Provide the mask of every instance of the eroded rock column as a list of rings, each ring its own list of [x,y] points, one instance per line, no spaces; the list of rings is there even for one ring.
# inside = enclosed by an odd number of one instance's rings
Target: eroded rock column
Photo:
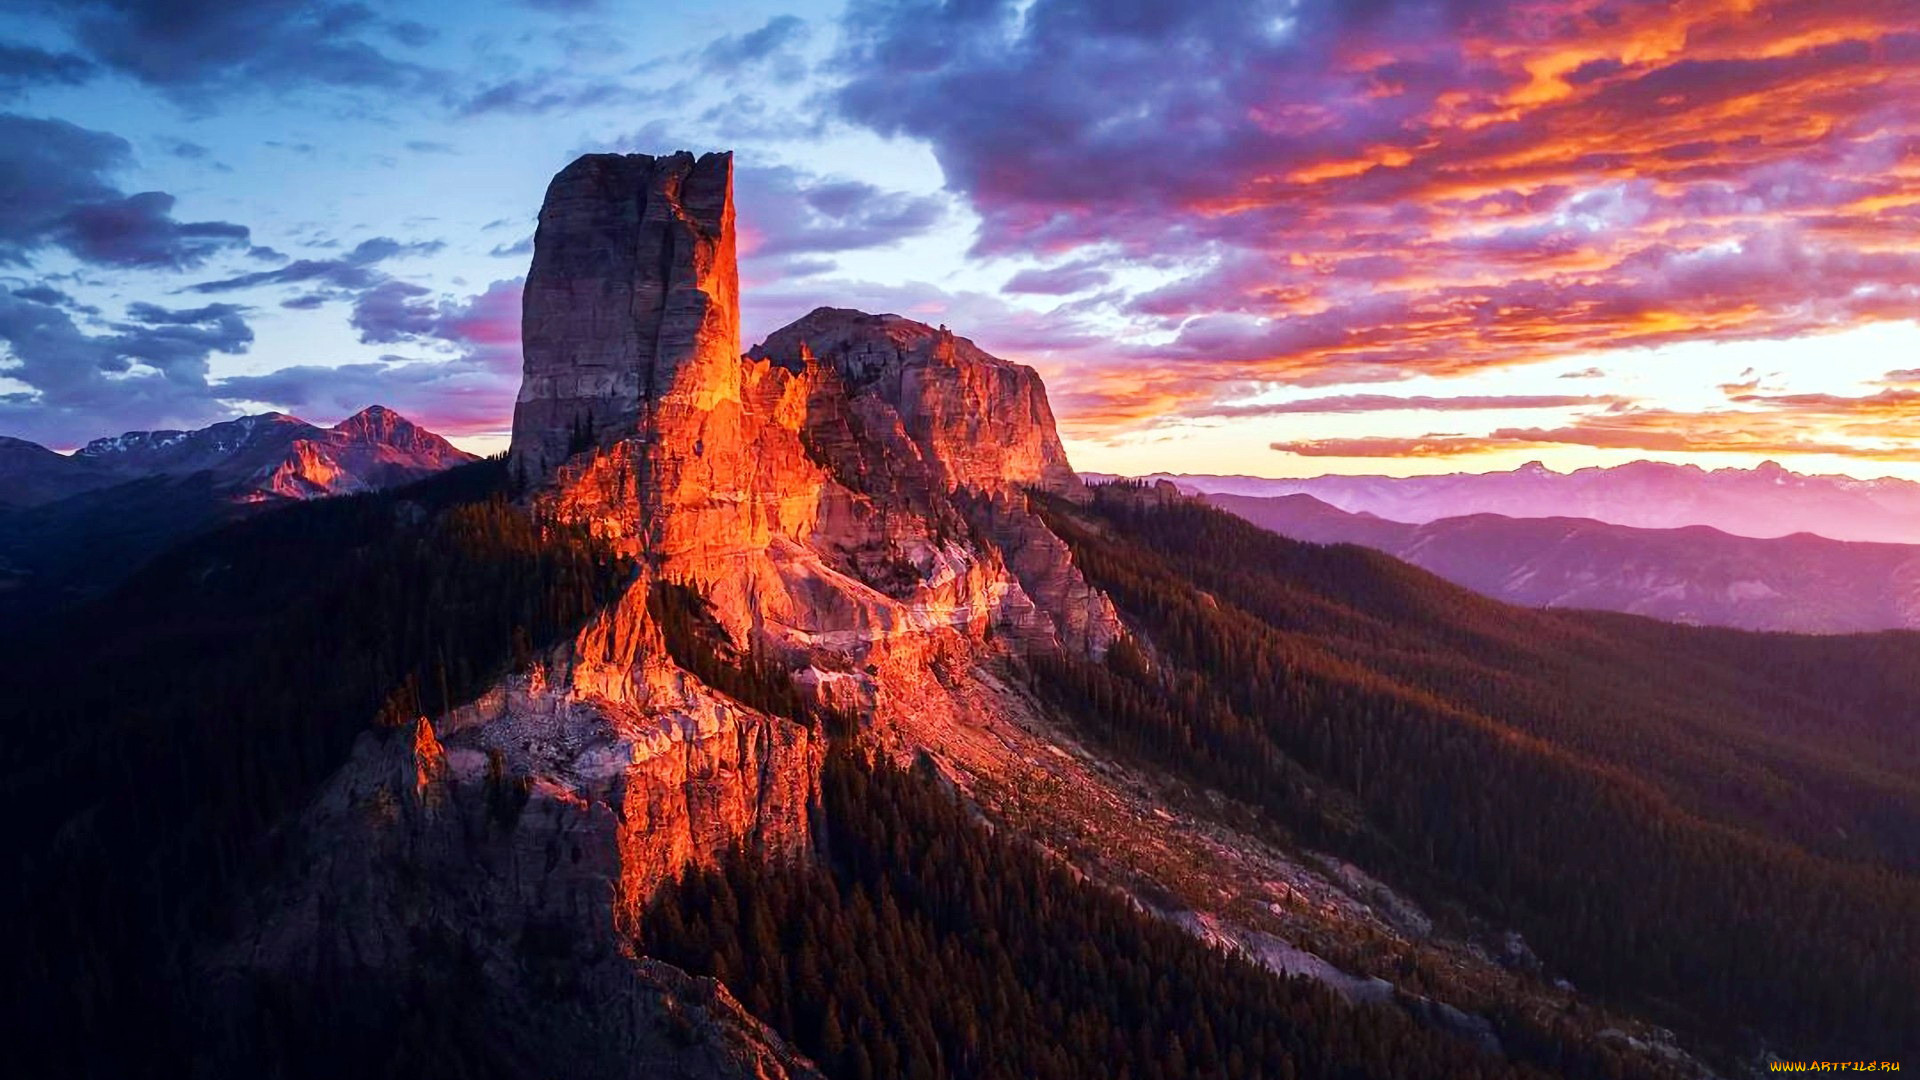
[[[572,454],[642,434],[649,406],[667,393],[685,369],[704,360],[736,366],[739,354],[731,153],[584,155],[554,177],[541,210],[533,260],[523,295],[524,379],[515,409],[511,457],[516,471],[526,483],[541,483]]]

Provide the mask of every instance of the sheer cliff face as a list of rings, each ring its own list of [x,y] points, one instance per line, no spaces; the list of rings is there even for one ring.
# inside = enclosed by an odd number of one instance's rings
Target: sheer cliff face
[[[851,395],[872,397],[887,404],[898,417],[905,432],[933,466],[934,479],[948,488],[1022,485],[1063,492],[1078,483],[1059,440],[1042,381],[1032,369],[995,358],[964,338],[894,315],[871,315],[847,309],[821,308],[769,336],[751,355],[797,371],[821,364],[832,366]]]
[[[1110,607],[1084,587],[1063,552],[1024,509],[1023,487],[1066,493],[1079,486],[1059,442],[1041,382],[1033,370],[992,357],[966,339],[896,316],[823,308],[774,334],[749,356],[739,353],[730,157],[586,156],[555,177],[542,212],[525,307],[525,380],[516,415],[512,457],[519,475],[551,514],[588,524],[643,559],[656,576],[700,584],[738,642],[752,640],[803,669],[838,670],[954,646],[944,634],[976,647],[997,631],[1025,647],[1101,650],[1116,628]],[[872,703],[886,688],[863,676],[834,690]]]
[[[513,458],[530,476],[543,476],[583,445],[605,446],[636,433],[650,407],[671,398],[683,375],[707,387],[739,353],[731,153],[710,153],[697,159],[684,152],[667,156],[598,154],[583,156],[553,178],[540,214],[533,262],[523,295],[524,378],[514,414]]]
[[[516,413],[512,462],[539,514],[587,525],[637,559],[640,579],[538,672],[437,723],[451,759],[471,781],[485,755],[530,780],[534,806],[551,794],[562,814],[603,806],[613,923],[623,926],[666,877],[743,841],[772,851],[802,847],[822,748],[818,735],[714,693],[670,660],[646,602],[656,581],[696,585],[735,644],[778,659],[806,694],[860,716],[884,741],[933,746],[951,729],[1025,708],[992,680],[1006,649],[1100,652],[1119,630],[1113,608],[1084,582],[1061,543],[1027,508],[1023,488],[1077,491],[1037,375],[945,332],[900,318],[823,308],[774,335],[750,356],[739,351],[730,157],[584,157],[556,176],[543,209],[525,301],[525,382]]]
[[[744,406],[761,426],[805,419],[780,405],[795,381],[816,386],[828,369],[839,376],[838,393],[885,401],[946,488],[1030,485],[1060,492],[1075,483],[1037,373],[989,355],[972,342],[900,317],[824,307],[781,329],[741,363],[730,154],[708,154],[697,160],[685,152],[669,156],[588,154],[557,175],[547,191],[523,303],[524,377],[514,416],[513,459],[525,477],[539,481],[582,450],[603,450],[642,434],[759,437],[727,415],[726,405]]]

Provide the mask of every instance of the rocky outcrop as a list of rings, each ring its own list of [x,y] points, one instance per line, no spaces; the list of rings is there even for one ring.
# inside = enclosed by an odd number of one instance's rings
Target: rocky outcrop
[[[942,326],[937,329],[899,316],[822,307],[774,333],[751,354],[799,372],[823,363],[833,367],[853,397],[873,397],[891,408],[906,433],[947,488],[1027,486],[1060,493],[1078,484],[1059,439],[1043,385],[1034,369],[1000,360]]]
[[[542,214],[525,301],[526,375],[515,418],[513,465],[549,513],[588,525],[647,562],[655,575],[700,584],[736,640],[758,642],[801,668],[865,667],[876,650],[918,653],[932,634],[950,634],[976,644],[997,631],[1031,647],[1103,648],[1117,626],[1110,607],[1082,586],[1062,547],[1047,545],[1018,505],[1027,487],[1061,494],[1076,487],[1036,373],[991,356],[963,338],[896,316],[822,308],[775,334],[746,357],[739,354],[729,156],[591,155],[556,176]],[[1012,569],[985,524],[1021,541],[1022,569]]]
[[[452,958],[482,978],[458,988],[466,1022],[534,1076],[565,1060],[567,1075],[610,1079],[660,1076],[776,1078],[818,1076],[812,1065],[738,1005],[721,986],[641,956],[632,935],[638,916],[662,884],[690,864],[708,865],[737,847],[771,858],[795,857],[805,846],[823,745],[806,727],[754,712],[691,681],[647,648],[645,661],[605,695],[568,689],[567,674],[539,665],[437,721],[420,718],[410,729],[366,735],[299,824],[295,874],[260,901],[262,916],[210,964],[215,991],[242,1008],[267,986],[275,997],[298,1001],[307,984],[360,986],[373,1000],[399,995]],[[599,618],[584,641],[613,647],[652,634],[647,626],[622,625],[620,607]]]
[[[1026,508],[1027,488],[1060,493],[1076,489],[1036,375],[948,333],[900,318],[824,309],[780,332],[750,356],[738,349],[729,157],[586,156],[555,177],[543,210],[526,295],[526,375],[510,458],[539,516],[586,525],[639,562],[639,580],[562,647],[473,703],[366,750],[317,807],[308,831],[335,838],[250,951],[254,963],[280,967],[309,949],[347,947],[354,963],[381,968],[405,961],[409,906],[389,868],[405,866],[461,891],[428,904],[500,933],[527,920],[560,920],[608,942],[623,941],[658,888],[684,869],[742,845],[771,854],[806,850],[823,738],[793,720],[756,711],[713,690],[673,661],[648,601],[661,582],[695,586],[734,647],[777,659],[802,689],[904,746],[1023,707],[1005,696],[994,672],[1008,649],[1102,650],[1118,631],[1112,607],[1079,576],[1064,545]],[[327,929],[310,910],[344,913],[345,929]]]
[[[541,215],[524,309],[525,371],[509,464],[537,516],[588,527],[638,564],[637,581],[567,642],[466,707],[367,743],[308,816],[309,866],[229,959],[238,970],[294,971],[325,954],[364,971],[399,971],[412,963],[423,923],[478,948],[509,985],[525,981],[525,960],[498,951],[530,926],[555,926],[638,972],[637,917],[665,882],[741,846],[773,858],[806,856],[825,736],[725,696],[676,663],[648,602],[657,589],[690,584],[704,598],[729,650],[772,658],[805,694],[857,718],[878,743],[909,751],[980,737],[995,724],[1024,723],[1032,706],[1005,681],[1010,652],[1069,649],[1098,655],[1120,631],[1112,606],[1083,580],[1064,545],[1027,506],[1029,492],[1077,492],[1037,375],[948,332],[898,317],[822,308],[744,356],[739,349],[730,157],[589,155],[556,176]]]
[[[965,687],[1009,648],[1102,651],[1119,631],[1113,607],[1081,578],[1065,547],[1026,506],[1029,490],[1068,495],[1080,487],[1062,450],[1038,375],[950,333],[899,317],[823,308],[780,330],[746,356],[739,351],[730,156],[589,155],[561,171],[548,191],[525,297],[526,378],[516,411],[512,461],[542,514],[588,526],[643,563],[643,582],[580,636],[544,693],[616,716],[681,708],[689,676],[664,659],[645,612],[646,581],[692,583],[735,644],[780,659],[802,687],[884,733],[944,716],[963,723],[991,696]],[[676,827],[650,850],[669,869],[697,857],[714,838]],[[777,746],[783,740],[758,719],[740,719],[731,737],[743,746]],[[728,810],[739,835],[760,792],[748,792]]]
[[[533,262],[523,294],[523,381],[514,414],[513,461],[527,477],[545,478],[554,467],[582,449],[607,446],[637,433],[645,413],[671,398],[679,372],[704,360],[730,362],[739,354],[731,153],[711,153],[698,158],[683,152],[667,156],[598,154],[581,157],[553,178],[540,214]]]
[[[477,701],[433,722],[421,717],[411,730],[363,736],[349,765],[333,778],[303,823],[309,868],[276,916],[241,951],[251,961],[271,967],[301,966],[321,954],[354,966],[382,969],[406,961],[419,925],[458,912],[461,932],[512,936],[529,923],[560,923],[613,949],[661,884],[688,864],[705,864],[738,846],[776,857],[804,847],[822,744],[808,729],[744,708],[656,665],[661,683],[677,683],[672,704],[656,693],[642,709],[617,701],[552,691],[545,667],[509,680]]]

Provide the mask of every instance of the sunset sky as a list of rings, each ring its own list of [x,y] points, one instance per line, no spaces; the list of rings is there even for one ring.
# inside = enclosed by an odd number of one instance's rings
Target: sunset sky
[[[953,0],[947,3],[700,3],[567,0],[361,5],[252,0],[23,0],[0,20],[0,433],[64,448],[129,429],[190,426],[274,408],[326,423],[378,401],[483,451],[500,447],[519,380],[519,289],[546,180],[582,151],[735,150],[747,342],[823,303],[937,322],[1043,372],[1077,467],[1287,475],[1503,470],[1535,458],[1560,469],[1643,458],[1920,478],[1920,4],[1912,0],[1282,0]]]

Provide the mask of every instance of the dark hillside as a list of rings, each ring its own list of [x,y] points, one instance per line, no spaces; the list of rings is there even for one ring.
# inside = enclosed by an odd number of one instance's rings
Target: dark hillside
[[[1706,1030],[1749,1029],[1776,1045],[1896,1056],[1920,1028],[1920,884],[1911,876],[1920,830],[1912,760],[1916,637],[1807,638],[1684,629],[1627,617],[1529,611],[1495,603],[1369,550],[1299,544],[1192,501],[1157,507],[1117,489],[1100,493],[1090,510],[1050,501],[1042,509],[1095,583],[1109,590],[1147,644],[1116,650],[1105,665],[1059,662],[1043,668],[1035,685],[1107,742],[1267,810],[1311,842],[1341,846],[1410,884],[1447,893],[1520,928],[1571,978]],[[1347,828],[1315,818],[1293,774],[1299,768],[1357,799],[1366,820]]]
[[[1246,960],[1210,948],[1182,930],[1089,882],[1018,837],[989,829],[930,778],[844,749],[829,758],[824,777],[823,836],[815,862],[777,867],[735,856],[717,871],[691,871],[649,913],[639,946],[691,971],[715,976],[838,1080],[896,1077],[1065,1080],[1082,1077],[1182,1080],[1189,1077],[1512,1078],[1546,1075],[1535,1067],[1490,1056],[1387,1005],[1353,1006],[1312,980],[1280,978]],[[1626,1059],[1599,1050],[1556,1061],[1561,1076],[1626,1076]]]
[[[272,856],[268,833],[345,760],[357,734],[377,724],[403,723],[470,698],[538,645],[572,629],[626,581],[629,572],[581,534],[539,525],[504,499],[501,462],[472,464],[399,490],[295,505],[226,527],[167,553],[117,591],[80,609],[69,623],[9,644],[10,662],[0,680],[0,729],[7,731],[0,781],[15,850],[1,903],[16,945],[9,1011],[32,1020],[54,1075],[166,1075],[183,1070],[193,1035],[180,1008],[189,997],[192,948],[216,929],[228,903]]]

